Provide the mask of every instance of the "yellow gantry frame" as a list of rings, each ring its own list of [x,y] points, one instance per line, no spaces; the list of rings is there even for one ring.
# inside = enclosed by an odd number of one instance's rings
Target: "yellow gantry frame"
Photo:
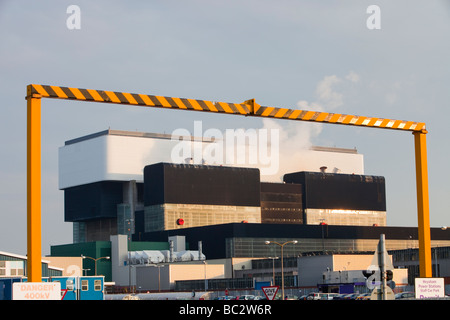
[[[31,84],[27,86],[27,228],[28,282],[40,282],[42,277],[41,264],[41,98],[51,98],[154,107],[231,114],[239,115],[325,123],[378,128],[405,131],[414,133],[415,149],[418,220],[420,271],[420,277],[431,277],[432,273],[429,213],[428,182],[426,144],[426,132],[425,123],[417,122],[340,114],[264,106],[257,104],[253,98],[242,103],[231,103],[150,95],[55,86]]]

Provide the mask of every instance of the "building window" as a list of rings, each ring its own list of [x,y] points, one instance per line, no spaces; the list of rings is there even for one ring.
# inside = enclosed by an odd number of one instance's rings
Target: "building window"
[[[101,291],[102,286],[101,285],[101,280],[94,280],[94,290],[97,291]]]
[[[82,280],[81,283],[81,287],[82,291],[88,291],[88,286],[89,288],[88,284],[88,280]]]
[[[73,279],[68,279],[66,282],[66,289],[72,291],[74,290],[74,283]]]
[[[73,242],[76,243],[81,243],[86,242],[86,223],[84,222],[74,222],[73,225]]]

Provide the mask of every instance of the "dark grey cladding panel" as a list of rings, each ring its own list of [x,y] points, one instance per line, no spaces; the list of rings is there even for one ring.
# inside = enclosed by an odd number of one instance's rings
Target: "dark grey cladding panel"
[[[115,218],[117,215],[117,204],[122,203],[123,195],[123,182],[107,181],[103,181],[101,182],[94,183],[68,188],[64,190],[65,221],[83,221],[92,219],[107,218]]]
[[[302,194],[302,186],[298,184],[275,183],[261,182],[261,219],[262,223],[303,223]]]
[[[323,173],[311,172],[297,172],[284,175],[284,182],[291,183],[301,184],[303,189],[303,200],[304,208],[327,209],[342,209],[357,210],[386,211],[385,177],[378,176],[345,174]]]
[[[261,185],[261,201],[286,202],[293,202],[302,203],[302,186],[298,184],[273,183],[262,182]]]
[[[171,203],[193,204],[216,205],[249,206],[260,206],[260,174],[259,169],[216,166],[183,164],[158,163],[144,167],[144,205],[147,206],[156,204]]]

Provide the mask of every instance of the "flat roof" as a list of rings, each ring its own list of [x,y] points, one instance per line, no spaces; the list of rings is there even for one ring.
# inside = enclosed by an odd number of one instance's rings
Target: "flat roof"
[[[27,256],[17,254],[13,253],[6,252],[4,251],[0,251],[0,255],[5,256],[6,256],[18,259],[25,261],[27,261]],[[64,270],[64,268],[57,267],[51,266],[49,264],[52,262],[49,260],[47,260],[42,257],[41,258],[41,262],[49,265],[48,267],[48,268],[58,270]]]
[[[351,149],[347,148],[329,147],[317,146],[311,146],[311,148],[309,149],[316,151],[328,152],[347,153],[354,154],[358,154],[357,149],[355,148]]]
[[[117,136],[135,137],[144,138],[160,139],[173,140],[178,140],[182,139],[185,140],[189,139],[192,141],[213,142],[217,139],[213,138],[209,138],[188,136],[176,136],[171,134],[159,133],[153,133],[134,131],[116,130],[110,129],[105,130],[83,136],[65,141],[65,145],[69,145],[92,139],[102,136],[110,135]],[[356,148],[351,149],[347,148],[328,147],[320,146],[311,146],[310,150],[316,151],[329,152],[343,153],[356,154],[358,153]]]
[[[173,140],[186,140],[208,142],[213,142],[216,140],[213,138],[202,138],[190,136],[178,136],[170,134],[152,133],[140,132],[136,131],[132,131],[116,130],[108,129],[99,132],[87,135],[73,139],[65,141],[65,145],[69,145],[96,138],[98,137],[110,135],[111,136],[123,136],[128,137],[149,138],[156,139]]]

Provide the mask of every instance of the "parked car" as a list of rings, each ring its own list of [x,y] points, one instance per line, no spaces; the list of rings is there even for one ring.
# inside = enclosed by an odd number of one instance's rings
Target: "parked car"
[[[349,294],[345,296],[344,295],[344,300],[355,300],[358,295],[357,293],[352,293],[354,294]]]
[[[335,300],[333,299],[339,295],[340,294],[336,293],[329,293],[327,297],[328,299],[326,300]]]
[[[334,299],[332,300],[344,300],[345,296],[347,296],[347,294],[338,294],[332,298]]]
[[[371,294],[372,293],[363,293],[365,294],[361,294],[357,296],[356,296],[355,300],[370,300]]]
[[[237,297],[233,296],[221,296],[214,298],[214,300],[237,300]]]
[[[411,299],[415,298],[415,293],[413,292],[403,292],[395,294],[395,299]]]
[[[239,296],[238,300],[254,300],[255,298],[255,296],[253,295],[241,295],[243,296]]]
[[[319,293],[315,292],[313,293],[309,293],[307,296],[306,300],[333,300],[335,296],[339,295],[336,293]]]

